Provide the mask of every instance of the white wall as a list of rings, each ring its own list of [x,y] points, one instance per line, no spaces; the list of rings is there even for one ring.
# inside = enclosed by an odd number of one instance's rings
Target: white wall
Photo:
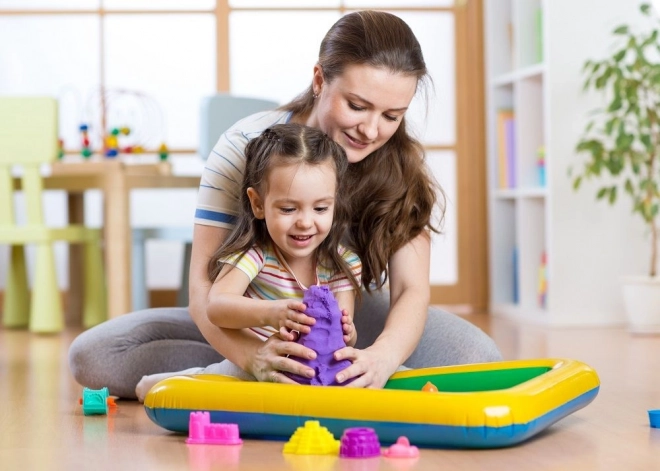
[[[617,0],[549,0],[544,3],[544,13],[547,27],[547,82],[551,84],[547,119],[551,135],[546,138],[551,145],[547,150],[549,157],[548,177],[553,190],[549,202],[551,226],[550,240],[553,245],[548,248],[552,262],[551,271],[552,311],[558,313],[558,322],[575,323],[623,323],[623,309],[619,280],[622,275],[648,273],[649,242],[638,216],[631,216],[631,202],[622,194],[615,207],[595,199],[596,188],[595,184],[584,184],[578,193],[572,191],[572,180],[566,175],[569,165],[581,162],[574,149],[588,120],[588,112],[604,104],[600,95],[582,93],[583,77],[580,72],[585,60],[601,58],[611,50],[613,28],[623,23],[642,26],[647,22],[639,12],[637,2]]]

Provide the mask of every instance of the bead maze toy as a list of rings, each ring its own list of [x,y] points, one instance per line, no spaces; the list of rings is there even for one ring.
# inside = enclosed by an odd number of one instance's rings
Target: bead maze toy
[[[154,98],[140,91],[100,87],[91,92],[87,97],[84,106],[80,106],[81,123],[79,129],[81,140],[81,155],[87,160],[95,151],[107,158],[114,158],[121,154],[142,153],[145,148],[156,149],[161,160],[165,160],[169,152],[165,143],[165,122],[162,110]]]
[[[168,160],[167,159],[169,155],[169,150],[165,143],[161,143],[161,144],[158,149],[159,159],[162,161]]]
[[[107,415],[110,407],[111,408],[117,407],[113,397],[109,396],[109,392],[107,387],[98,390],[94,390],[84,387],[83,389],[82,396],[79,400],[79,404],[82,405],[82,410],[84,415]]]
[[[79,125],[79,130],[81,134],[81,154],[84,158],[88,158],[92,155],[92,151],[90,147],[89,131],[89,127],[85,122]]]

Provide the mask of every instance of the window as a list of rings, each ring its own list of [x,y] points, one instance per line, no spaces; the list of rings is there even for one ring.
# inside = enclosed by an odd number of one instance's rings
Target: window
[[[46,94],[58,97],[60,102],[60,133],[67,151],[78,152],[81,148],[80,124],[89,124],[92,147],[100,147],[103,131],[126,127],[132,132],[123,138],[127,145],[139,145],[154,152],[163,141],[173,153],[194,153],[197,149],[199,104],[202,97],[221,91],[266,98],[285,103],[309,86],[321,39],[327,30],[342,14],[357,9],[370,8],[387,10],[403,18],[411,27],[420,41],[433,82],[426,96],[417,94],[408,114],[410,126],[426,147],[431,167],[443,185],[449,199],[445,235],[434,238],[433,265],[444,269],[432,269],[432,283],[453,283],[457,277],[455,268],[456,250],[455,205],[456,199],[456,96],[455,17],[452,0],[185,0],[0,0],[0,94]]]

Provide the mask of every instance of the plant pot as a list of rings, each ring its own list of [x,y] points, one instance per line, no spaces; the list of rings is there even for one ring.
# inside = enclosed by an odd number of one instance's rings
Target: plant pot
[[[622,278],[623,296],[624,306],[628,322],[628,329],[630,333],[639,334],[660,334],[660,277],[640,276],[630,276]]]

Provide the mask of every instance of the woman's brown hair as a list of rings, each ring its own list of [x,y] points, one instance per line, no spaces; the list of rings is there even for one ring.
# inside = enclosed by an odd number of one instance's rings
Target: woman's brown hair
[[[431,220],[434,207],[441,200],[440,223],[444,214],[444,194],[424,163],[424,150],[420,142],[408,134],[404,117],[394,135],[380,148],[361,161],[350,165],[346,177],[350,194],[350,245],[356,250],[362,261],[362,284],[368,291],[372,283],[380,289],[388,278],[388,259],[400,248],[423,232],[439,232]],[[324,80],[330,82],[341,75],[347,66],[362,64],[417,78],[418,85],[430,79],[419,43],[408,25],[395,15],[377,11],[359,11],[344,16],[332,26],[321,43],[318,63],[322,69]],[[307,90],[282,108],[300,116],[307,116],[314,108],[314,93],[311,85]]]
[[[344,149],[318,129],[291,123],[273,125],[248,143],[245,150],[246,166],[241,191],[239,212],[236,225],[226,240],[212,256],[208,265],[208,277],[214,282],[224,264],[219,262],[235,254],[240,254],[235,263],[253,246],[264,248],[270,245],[271,239],[264,219],[257,219],[253,213],[247,190],[252,187],[263,199],[268,189],[268,177],[271,170],[277,166],[304,165],[314,166],[332,162],[336,172],[336,191],[332,226],[328,235],[317,249],[317,263],[333,272],[342,272],[348,279],[360,297],[360,287],[350,268],[337,250],[348,226],[348,211],[344,188],[348,162]]]

